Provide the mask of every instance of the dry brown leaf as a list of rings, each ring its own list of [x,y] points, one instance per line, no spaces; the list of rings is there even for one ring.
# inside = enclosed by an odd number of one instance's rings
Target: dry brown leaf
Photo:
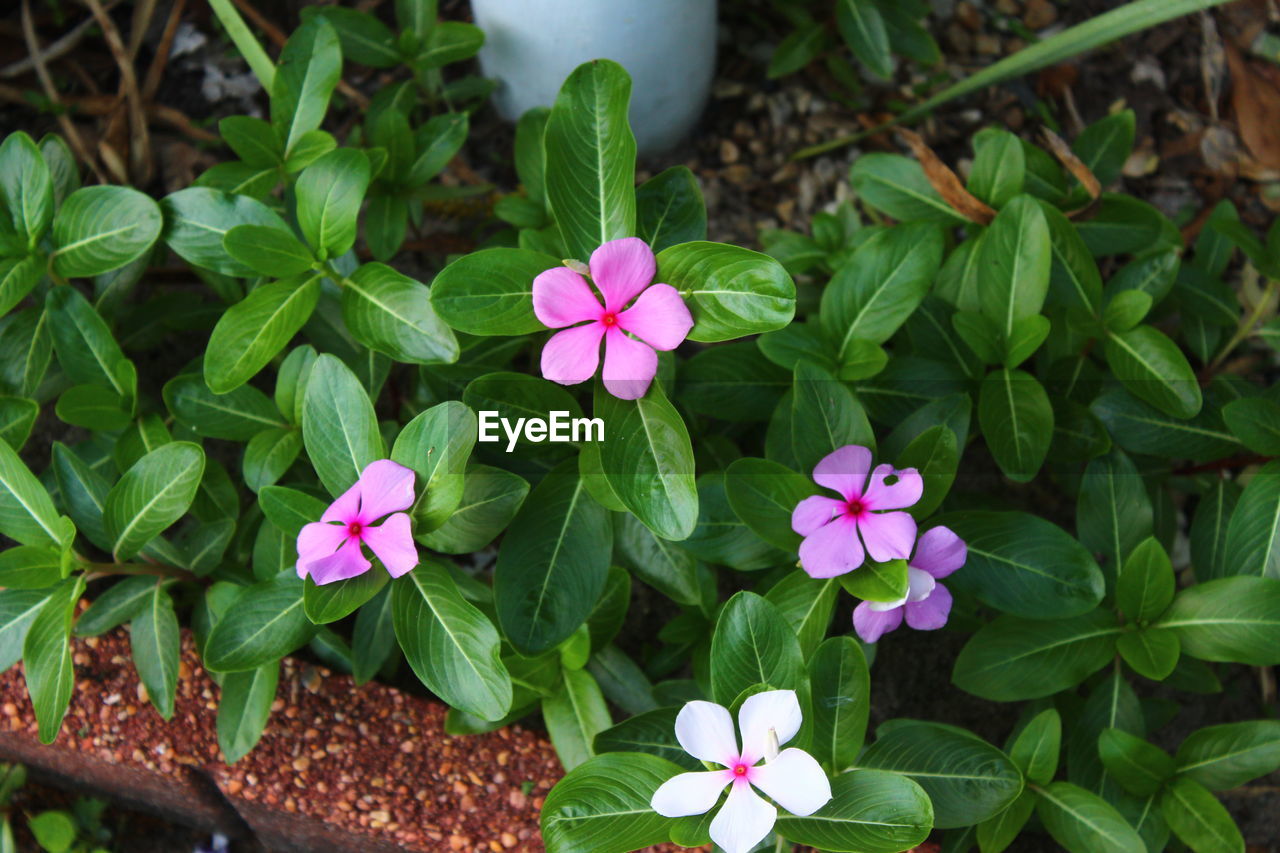
[[[1042,134],[1051,151],[1057,158],[1088,192],[1091,200],[1085,207],[1066,213],[1069,218],[1079,218],[1087,215],[1097,206],[1102,192],[1102,185],[1086,164],[1078,157],[1061,137],[1047,127],[1042,129]]]
[[[995,217],[996,211],[967,190],[953,170],[944,163],[940,159],[916,132],[901,128],[899,132],[923,167],[926,176],[930,183],[946,202],[962,215],[979,224],[989,224]]]
[[[1240,136],[1255,161],[1267,170],[1280,168],[1280,113],[1280,69],[1265,68],[1248,61],[1234,44],[1228,41],[1225,45],[1232,83],[1232,103]]]

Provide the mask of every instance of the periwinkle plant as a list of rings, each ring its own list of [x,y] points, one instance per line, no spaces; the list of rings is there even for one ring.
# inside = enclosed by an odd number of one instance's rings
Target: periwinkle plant
[[[801,844],[834,851],[905,851],[935,833],[957,849],[1013,850],[1027,825],[1075,851],[1163,849],[1174,836],[1194,849],[1238,849],[1239,833],[1214,794],[1280,767],[1280,724],[1232,720],[1193,731],[1170,756],[1147,740],[1167,721],[1150,688],[1214,692],[1234,666],[1280,663],[1280,471],[1276,396],[1253,376],[1223,370],[1242,351],[1270,360],[1280,229],[1260,238],[1224,202],[1187,252],[1175,223],[1134,197],[1108,192],[1132,146],[1132,115],[1121,111],[1080,135],[1068,164],[1000,129],[979,132],[964,205],[940,192],[914,160],[882,152],[857,159],[851,178],[857,200],[815,217],[811,234],[765,232],[766,254],[706,240],[706,212],[693,173],[675,166],[636,187],[626,72],[604,59],[577,68],[552,106],[520,121],[514,158],[523,188],[495,208],[505,227],[484,248],[452,259],[427,284],[402,271],[398,249],[466,125],[386,98],[345,146],[321,128],[343,59],[367,62],[352,34],[368,22],[329,9],[311,16],[284,50],[291,68],[274,76],[270,122],[227,121],[222,128],[241,159],[158,201],[123,187],[82,187],[65,145],[13,133],[0,147],[0,531],[16,544],[0,554],[0,667],[22,660],[42,739],[56,738],[75,680],[69,641],[129,623],[135,665],[157,712],[172,715],[181,624],[192,627],[205,667],[222,679],[221,745],[228,762],[245,755],[268,720],[280,658],[310,646],[362,683],[402,661],[450,709],[446,729],[461,736],[540,714],[568,774],[546,797],[542,831],[549,850],[606,853],[661,843]],[[890,719],[867,741],[870,644],[902,641],[901,623],[937,638],[972,630],[954,665],[953,686],[994,703],[1021,702],[1002,747],[943,720]],[[477,412],[601,419],[604,440],[479,442]],[[438,43],[422,18],[388,49],[445,101],[422,47]],[[636,582],[664,600],[646,637],[622,633]],[[172,253],[209,287],[197,291],[138,284]],[[45,457],[27,443],[43,409],[73,428]],[[841,587],[861,601],[836,619]]]

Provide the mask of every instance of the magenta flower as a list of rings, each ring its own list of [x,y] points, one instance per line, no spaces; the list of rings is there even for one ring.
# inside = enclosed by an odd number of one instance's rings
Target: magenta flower
[[[311,577],[318,585],[359,576],[372,567],[361,548],[366,544],[393,577],[399,577],[418,565],[419,559],[412,535],[410,518],[404,511],[414,503],[414,471],[389,460],[377,460],[366,467],[355,484],[333,502],[318,522],[309,523],[302,528],[297,539],[298,558],[296,567],[299,577]],[[373,524],[385,516],[385,521],[380,525]]]
[[[967,559],[967,546],[954,532],[942,525],[926,531],[919,539],[914,556],[908,564],[908,594],[901,600],[887,603],[864,601],[854,609],[853,622],[856,632],[866,643],[874,643],[884,634],[900,626],[904,618],[910,627],[917,630],[937,630],[946,624],[952,604],[952,597],[947,588],[938,581],[961,567]]]
[[[651,284],[656,271],[655,256],[643,239],[625,238],[604,243],[593,252],[589,265],[590,274],[604,304],[581,274],[563,266],[541,272],[533,281],[532,294],[535,316],[548,327],[562,330],[550,338],[541,355],[542,374],[547,379],[567,386],[589,380],[598,368],[601,339],[605,342],[603,379],[606,390],[620,399],[637,399],[644,395],[657,371],[657,350],[672,350],[683,341],[694,324],[690,313],[676,289],[667,284]]]
[[[878,562],[908,558],[916,536],[916,523],[909,513],[898,511],[916,503],[922,495],[923,481],[915,468],[897,470],[888,464],[881,464],[870,473],[872,454],[866,447],[849,445],[838,449],[823,458],[814,469],[813,478],[819,485],[840,493],[841,500],[818,494],[802,500],[792,512],[792,529],[804,538],[799,549],[800,565],[813,578],[830,578],[852,571],[862,565],[866,556]],[[885,482],[891,475],[897,479],[891,484]]]

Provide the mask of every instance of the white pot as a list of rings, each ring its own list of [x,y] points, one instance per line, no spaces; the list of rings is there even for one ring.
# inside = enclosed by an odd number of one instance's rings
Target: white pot
[[[484,74],[499,81],[493,98],[501,115],[512,121],[534,106],[551,106],[565,78],[581,63],[598,58],[612,59],[625,67],[633,79],[631,122],[641,154],[659,153],[675,145],[687,134],[703,110],[713,77],[716,39],[716,0],[472,0],[475,22],[487,35],[479,56]]]

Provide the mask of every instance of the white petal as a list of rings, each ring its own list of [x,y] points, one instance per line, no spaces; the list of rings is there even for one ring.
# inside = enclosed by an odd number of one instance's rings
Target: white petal
[[[746,699],[740,708],[738,718],[743,740],[743,755],[749,765],[766,756],[769,729],[775,729],[778,744],[784,744],[794,737],[802,722],[802,714],[795,692],[791,690],[776,690],[755,694]]]
[[[727,853],[747,853],[768,835],[776,822],[777,809],[757,795],[750,785],[744,782],[737,782],[732,786],[727,799],[710,825],[710,838]]]
[[[929,597],[937,583],[936,579],[925,571],[909,566],[908,571],[909,588],[906,600],[913,602],[921,601]]]
[[[651,799],[651,808],[662,816],[670,818],[704,814],[714,806],[724,788],[731,779],[731,771],[688,772],[677,775],[664,783],[656,790]]]
[[[869,601],[865,602],[870,610],[877,612],[885,612],[897,609],[902,606],[908,601],[909,595],[891,602],[887,602]]]
[[[805,751],[795,748],[790,748],[781,752],[775,761],[751,769],[750,782],[762,790],[787,811],[799,816],[808,816],[826,804],[832,797],[828,777],[814,758]]]
[[[687,702],[678,714],[675,725],[675,735],[685,751],[696,758],[729,766],[737,760],[739,752],[731,715],[727,709],[714,703],[700,700]]]

